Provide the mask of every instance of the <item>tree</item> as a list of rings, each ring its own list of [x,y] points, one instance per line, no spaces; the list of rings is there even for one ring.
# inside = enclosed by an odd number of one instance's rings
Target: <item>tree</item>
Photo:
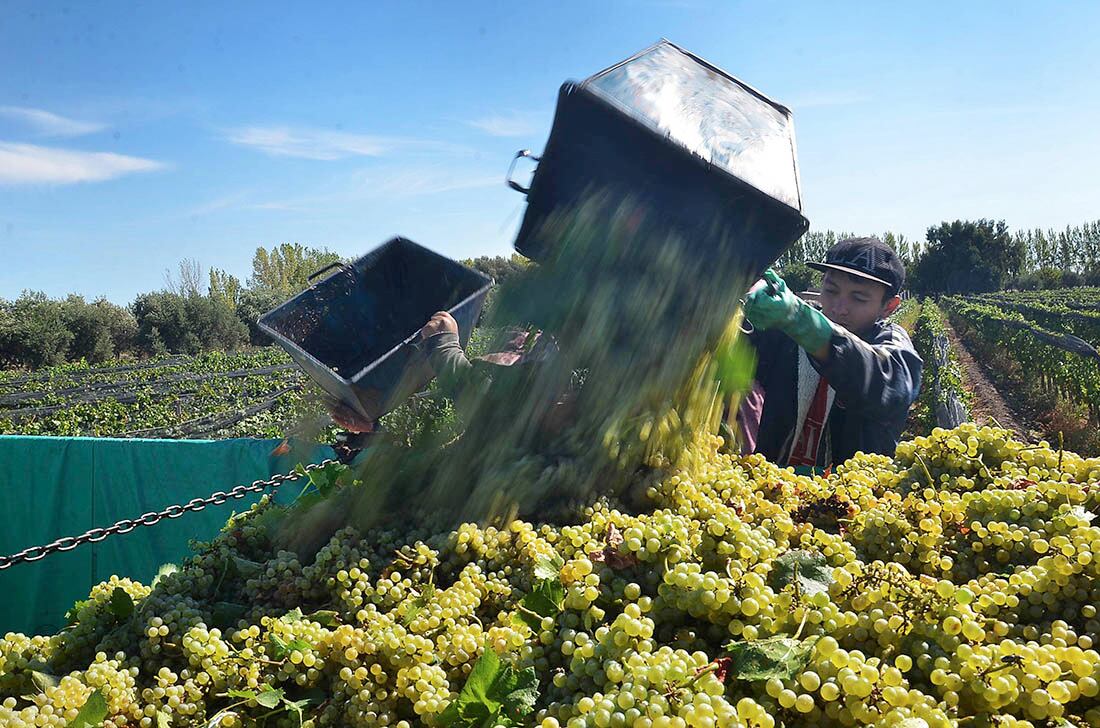
[[[137,323],[137,345],[144,353],[153,354],[160,348],[173,353],[195,354],[205,350],[234,350],[248,338],[248,328],[237,317],[236,312],[207,296],[184,296],[166,291],[139,295],[131,306]]]
[[[793,291],[798,292],[814,289],[820,285],[822,278],[822,273],[801,262],[785,264],[779,271],[789,289]]]
[[[956,221],[929,228],[927,232],[927,247],[916,263],[911,288],[921,293],[966,293],[999,290],[1007,280],[1019,274],[1025,263],[1025,250],[1022,240],[1009,234],[1005,222],[982,219],[977,221]]]
[[[482,256],[472,259],[461,260],[464,265],[475,269],[493,278],[498,285],[502,284],[508,279],[525,270],[532,264],[530,260],[517,253],[513,253],[510,257],[496,256]]]
[[[181,296],[195,296],[204,295],[204,290],[206,283],[202,265],[196,259],[182,259],[178,266],[178,271],[174,276],[171,271],[166,269],[164,275],[166,290]]]
[[[71,360],[84,359],[92,363],[99,363],[111,359],[132,346],[137,330],[136,322],[130,312],[102,298],[88,304],[82,296],[71,294],[61,304],[63,321],[73,337],[68,348],[67,356]]]
[[[241,298],[242,288],[240,280],[236,277],[226,272],[216,268],[211,268],[209,272],[209,280],[208,295],[211,299],[219,302],[226,306],[229,310],[236,311]]]
[[[0,301],[0,308],[3,312],[0,316],[0,361],[10,365],[34,368],[63,364],[67,359],[69,346],[74,336],[66,326],[61,302],[49,299],[43,292],[24,291],[18,299],[9,303]]]
[[[325,266],[342,260],[339,255],[324,249],[309,248],[296,243],[284,243],[269,250],[261,246],[256,250],[253,260],[253,273],[248,282],[250,288],[272,291],[284,300],[309,286],[308,276]]]

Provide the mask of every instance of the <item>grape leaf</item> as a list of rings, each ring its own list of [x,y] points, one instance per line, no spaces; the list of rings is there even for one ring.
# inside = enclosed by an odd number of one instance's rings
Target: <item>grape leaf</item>
[[[56,676],[35,670],[30,670],[29,672],[32,682],[39,691],[44,693],[47,688],[52,687],[56,687],[58,683],[58,679]]]
[[[416,617],[431,601],[434,597],[435,593],[435,589],[434,584],[428,583],[422,590],[420,594],[411,601],[401,621],[403,625],[408,626]]]
[[[556,617],[562,610],[562,605],[564,598],[564,587],[559,579],[546,579],[538,582],[531,591],[521,601],[521,605],[526,611],[521,611],[519,617],[532,629],[538,629],[543,617]]]
[[[87,606],[91,603],[91,600],[79,600],[74,602],[73,606],[66,612],[65,617],[68,625],[75,624],[78,620],[78,615],[81,609]]]
[[[280,620],[288,624],[294,624],[302,621],[303,615],[301,609],[296,607],[296,608],[288,612],[281,617]]]
[[[564,566],[564,562],[562,558],[556,554],[551,557],[542,557],[537,560],[534,565],[533,575],[535,580],[539,581],[546,580],[560,580],[560,570]]]
[[[300,726],[304,726],[304,718],[303,709],[309,705],[312,701],[310,698],[306,698],[295,701],[292,701],[284,698],[283,700],[287,711],[292,711],[297,715]]]
[[[129,618],[132,614],[134,610],[134,603],[131,597],[125,590],[120,587],[115,587],[110,598],[108,606],[110,612],[120,621]]]
[[[100,690],[96,689],[87,699],[75,718],[67,724],[67,728],[95,728],[107,717],[108,711],[107,702]]]
[[[258,705],[270,709],[277,707],[282,700],[285,694],[282,689],[273,688],[265,685],[263,690],[256,694],[255,699]]]
[[[509,665],[502,662],[492,649],[486,648],[475,664],[459,695],[440,715],[438,720],[441,725],[459,728],[479,728],[498,725],[518,725],[521,718],[532,711],[538,698],[538,681],[533,667],[517,672]]]
[[[737,679],[753,681],[767,680],[774,677],[786,680],[791,679],[803,670],[809,662],[816,639],[802,641],[781,635],[769,638],[728,643],[726,647],[732,659],[731,671]]]
[[[811,595],[820,592],[827,592],[833,580],[832,569],[828,564],[825,556],[818,552],[798,549],[788,551],[775,559],[772,569],[773,588],[777,591],[792,583],[797,583],[799,589],[805,594]]]
[[[211,620],[215,626],[230,626],[235,624],[249,610],[246,606],[230,602],[220,601],[212,605],[211,616]]]
[[[331,627],[340,624],[340,618],[338,612],[331,610],[320,610],[307,615],[306,619],[317,623],[324,627]]]
[[[296,638],[288,642],[275,634],[269,634],[268,641],[273,658],[277,660],[285,657],[295,650],[302,652],[311,648],[309,643],[300,638]]]
[[[517,722],[524,716],[530,713],[534,708],[539,696],[538,689],[538,680],[534,667],[529,667],[516,673],[509,668],[510,677],[506,687],[508,691],[504,696],[503,701],[505,715],[510,719]]]
[[[230,697],[245,699],[255,699],[257,694],[252,690],[248,690],[230,689],[226,694]]]
[[[166,713],[158,711],[156,715],[157,723],[157,728],[171,728],[171,721],[170,716]]]

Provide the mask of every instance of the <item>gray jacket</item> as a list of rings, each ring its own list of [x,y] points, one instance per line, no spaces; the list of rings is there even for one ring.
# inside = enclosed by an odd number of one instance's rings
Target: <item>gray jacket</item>
[[[839,327],[831,340],[829,358],[824,364],[810,358],[811,363],[835,391],[835,400],[825,428],[826,446],[819,449],[819,466],[836,465],[848,459],[859,451],[892,455],[906,423],[909,409],[919,392],[923,362],[914,349],[909,336],[901,326],[879,320],[859,337]],[[750,337],[758,356],[756,379],[764,390],[764,401],[755,450],[774,462],[785,466],[796,426],[799,346],[783,333],[772,330],[754,332]],[[830,462],[825,462],[825,452],[831,452]]]

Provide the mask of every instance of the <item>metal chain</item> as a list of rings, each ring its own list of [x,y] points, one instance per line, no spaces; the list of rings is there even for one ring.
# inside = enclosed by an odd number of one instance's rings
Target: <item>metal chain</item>
[[[259,480],[237,486],[228,491],[218,491],[206,498],[195,498],[182,505],[171,505],[158,512],[148,512],[134,519],[124,519],[106,528],[94,528],[81,535],[62,537],[47,545],[30,547],[10,556],[0,556],[0,571],[19,563],[37,561],[53,553],[69,551],[85,543],[98,543],[110,536],[128,533],[140,526],[152,526],[164,519],[175,519],[189,512],[201,511],[209,505],[221,505],[229,500],[242,498],[251,493],[260,493],[269,488],[276,488],[284,483],[297,480],[305,474],[293,471],[274,475],[269,480]],[[304,465],[305,473],[339,462],[334,459],[326,459],[318,463]]]

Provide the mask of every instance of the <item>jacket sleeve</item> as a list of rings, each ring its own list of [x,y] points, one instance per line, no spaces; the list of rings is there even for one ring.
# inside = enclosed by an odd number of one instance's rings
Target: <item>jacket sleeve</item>
[[[885,324],[868,342],[835,324],[828,359],[823,363],[810,358],[814,366],[827,380],[848,410],[885,421],[903,419],[919,391],[923,364],[904,329],[894,324]]]
[[[462,350],[458,336],[452,332],[439,332],[427,338],[424,343],[426,354],[430,365],[444,393],[451,398],[456,398],[473,381],[480,378],[474,367]]]

